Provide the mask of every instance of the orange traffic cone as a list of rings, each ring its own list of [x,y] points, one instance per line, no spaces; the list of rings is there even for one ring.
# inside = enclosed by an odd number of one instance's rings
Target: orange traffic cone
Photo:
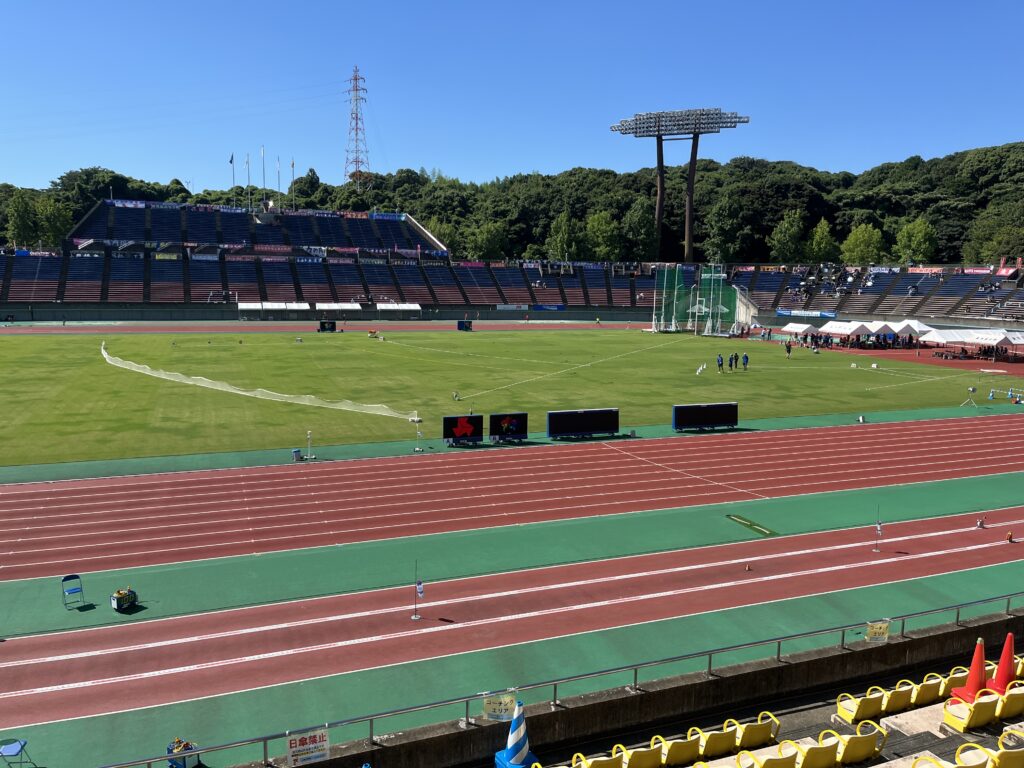
[[[967,703],[973,703],[978,693],[985,685],[986,676],[985,667],[984,642],[982,638],[978,638],[967,680],[965,686],[952,689],[952,696]]]
[[[985,687],[995,691],[1001,695],[1005,693],[1008,684],[1015,679],[1016,662],[1014,654],[1014,633],[1008,633],[1005,640],[1003,649],[994,678],[986,681]]]

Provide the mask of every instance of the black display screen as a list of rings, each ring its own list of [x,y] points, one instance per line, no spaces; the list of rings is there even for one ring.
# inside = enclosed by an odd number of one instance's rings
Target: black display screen
[[[677,405],[673,406],[673,429],[677,430],[734,427],[738,426],[738,402],[724,403]]]
[[[584,436],[596,434],[616,434],[619,430],[619,409],[588,409],[586,410],[560,411],[552,411],[547,413],[548,437],[552,438],[572,436]]]
[[[478,442],[483,440],[483,414],[471,415],[443,416],[442,435],[444,440],[460,442]]]
[[[489,434],[492,440],[526,440],[528,436],[528,414],[524,412],[509,413],[489,414]]]

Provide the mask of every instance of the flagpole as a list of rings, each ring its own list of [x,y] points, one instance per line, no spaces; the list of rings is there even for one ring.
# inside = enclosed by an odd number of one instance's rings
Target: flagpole
[[[414,620],[418,620],[421,618],[418,613],[419,580],[418,577],[418,558],[414,562],[414,610],[411,619]]]
[[[277,181],[277,190],[279,198],[281,194],[281,185],[280,162],[280,158],[278,155],[276,159]]]
[[[265,204],[266,200],[266,185],[265,162],[265,149],[263,145],[261,145],[261,152],[262,174],[262,200]]]
[[[294,188],[295,174],[295,162],[293,157],[291,161],[291,165],[292,183],[290,188],[292,201],[292,210],[295,210]]]
[[[246,159],[247,181],[248,206],[248,210],[251,214],[252,211],[251,200],[251,181],[250,160],[250,156],[247,151]]]
[[[232,206],[236,205],[235,204],[235,167],[234,162],[233,153],[232,151],[230,163],[231,164],[232,180]]]

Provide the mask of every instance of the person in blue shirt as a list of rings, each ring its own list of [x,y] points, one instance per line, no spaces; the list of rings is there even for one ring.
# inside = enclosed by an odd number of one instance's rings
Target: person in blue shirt
[[[743,370],[746,371],[748,367],[749,357],[745,351],[742,356],[742,360]]]
[[[717,364],[718,372],[723,373],[724,360],[721,354],[718,354],[717,359]]]

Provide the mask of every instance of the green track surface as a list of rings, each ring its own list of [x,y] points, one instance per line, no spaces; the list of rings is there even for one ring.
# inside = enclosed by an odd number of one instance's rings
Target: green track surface
[[[15,736],[29,740],[31,752],[40,765],[49,768],[85,768],[162,753],[174,735],[210,745],[484,691],[522,685],[559,677],[763,639],[912,612],[985,597],[1019,588],[1024,570],[1019,562],[923,579],[728,610],[427,661],[417,662],[160,707],[1,732],[0,737]],[[378,734],[459,717],[463,708],[451,707],[393,719],[375,725]],[[621,674],[558,688],[560,697],[630,683],[631,675]],[[250,747],[208,757],[204,762],[217,768],[260,758],[258,749]],[[367,736],[364,725],[332,730],[333,743]],[[700,662],[655,668],[649,677],[658,677],[700,667]],[[549,689],[524,694],[527,701],[541,700],[551,695]],[[733,662],[752,657],[751,652],[718,661]],[[284,753],[282,742],[272,744],[271,755]],[[839,642],[837,636],[818,639],[822,645]],[[950,616],[938,615],[935,622],[948,621]],[[675,732],[694,723],[680,722]],[[772,645],[760,656],[775,653]],[[998,612],[999,605],[992,605],[987,612]],[[795,644],[786,651],[807,647]]]
[[[32,464],[0,467],[0,483],[36,482],[199,470],[280,465],[292,462],[291,450],[241,451],[56,463]],[[858,415],[863,415],[868,423],[886,423],[1020,413],[1024,415],[1024,408],[1010,404],[986,402],[976,408],[940,407],[901,410],[780,417],[740,420],[739,430],[764,431],[848,425],[854,424]],[[486,444],[471,448],[448,448],[441,439],[421,440],[315,446],[314,451],[319,460],[343,460],[410,455],[418,445],[428,453],[515,449],[494,447]],[[638,437],[649,438],[676,436],[698,439],[709,433],[675,433],[668,424],[634,427]],[[543,431],[530,434],[530,444],[565,444],[547,439]],[[624,425],[621,432],[628,433],[631,428]]]
[[[63,610],[56,577],[0,583],[0,621],[7,637],[211,611],[224,608],[412,584],[414,559],[419,561],[419,576],[429,581],[760,538],[759,533],[726,517],[735,514],[783,535],[874,524],[875,520],[893,521],[954,514],[1024,504],[1024,472],[985,477],[671,509],[342,545],[91,574],[83,576],[87,597],[101,606],[85,612]],[[138,591],[146,610],[131,617],[111,612],[104,604],[111,591],[127,584]]]

